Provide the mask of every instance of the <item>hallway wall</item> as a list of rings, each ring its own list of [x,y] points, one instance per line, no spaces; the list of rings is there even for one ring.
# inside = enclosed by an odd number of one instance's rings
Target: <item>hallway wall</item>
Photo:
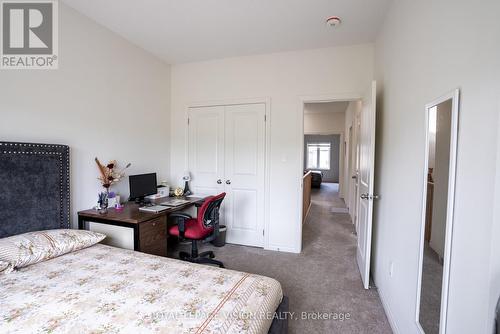
[[[380,86],[377,125],[376,191],[382,197],[375,205],[373,268],[374,281],[378,288],[395,331],[401,333],[418,333],[415,314],[421,220],[422,184],[425,144],[425,130],[424,105],[459,86],[461,93],[460,101],[455,213],[455,218],[452,245],[448,322],[448,333],[491,333],[493,322],[492,304],[498,299],[498,288],[493,295],[488,288],[498,276],[498,254],[493,254],[492,238],[498,239],[493,232],[498,230],[499,221],[493,217],[495,178],[500,171],[496,165],[500,84],[500,46],[498,42],[500,2],[496,0],[472,1],[432,0],[412,1],[394,1],[376,44],[376,76]],[[390,264],[394,265],[393,276],[389,275]]]
[[[329,102],[325,103],[304,103],[304,134],[339,134],[344,132],[345,118],[346,111],[349,105],[349,102]]]
[[[340,135],[304,135],[304,169],[307,169],[307,145],[310,143],[331,143],[330,160],[330,170],[322,170],[323,174],[323,182],[339,183],[340,161]],[[318,169],[310,169],[313,170],[320,170]]]

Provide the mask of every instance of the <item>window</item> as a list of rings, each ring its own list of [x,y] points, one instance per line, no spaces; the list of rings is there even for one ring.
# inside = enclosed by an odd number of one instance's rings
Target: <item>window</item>
[[[313,144],[307,144],[307,169],[313,169],[330,170],[330,159],[331,143],[315,143]]]

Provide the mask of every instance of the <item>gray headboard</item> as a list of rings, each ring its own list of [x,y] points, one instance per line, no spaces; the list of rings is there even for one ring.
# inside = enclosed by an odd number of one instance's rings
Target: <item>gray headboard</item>
[[[70,202],[69,147],[64,145],[8,142],[0,142],[0,238],[32,231],[70,227]]]

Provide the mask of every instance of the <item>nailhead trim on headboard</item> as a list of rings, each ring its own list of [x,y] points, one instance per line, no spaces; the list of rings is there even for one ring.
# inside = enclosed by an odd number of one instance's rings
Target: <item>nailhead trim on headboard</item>
[[[0,142],[0,154],[7,155],[40,155],[53,155],[58,156],[59,164],[59,191],[60,219],[59,226],[62,228],[69,228],[71,219],[70,192],[70,163],[69,146],[64,145],[52,144],[25,143],[9,142]]]

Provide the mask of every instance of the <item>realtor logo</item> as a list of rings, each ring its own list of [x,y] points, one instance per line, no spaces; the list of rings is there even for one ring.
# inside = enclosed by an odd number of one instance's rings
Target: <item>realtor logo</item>
[[[1,29],[1,44],[0,54],[1,58],[0,69],[57,69],[58,65],[57,2],[57,0],[34,0],[30,1],[10,0],[0,0],[0,16],[2,20]]]

